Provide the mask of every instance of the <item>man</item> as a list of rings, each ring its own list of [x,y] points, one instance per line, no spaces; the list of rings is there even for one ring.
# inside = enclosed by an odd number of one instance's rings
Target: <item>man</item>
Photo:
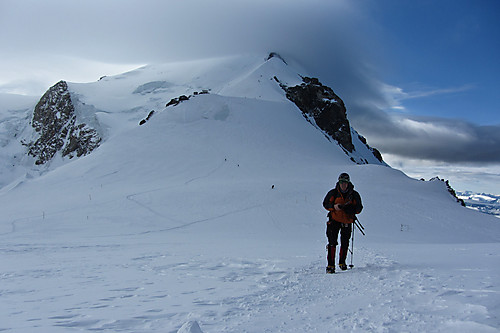
[[[355,220],[355,214],[359,214],[363,208],[360,196],[358,192],[354,190],[354,186],[350,181],[350,176],[346,173],[341,173],[335,188],[329,191],[324,199],[323,204],[324,208],[329,210],[326,234],[328,239],[327,252],[327,257],[328,265],[326,269],[326,273],[335,273],[335,255],[338,235],[340,230],[341,240],[341,245],[339,255],[339,267],[343,270],[347,270],[346,259],[349,246],[349,241],[352,231],[352,225]]]

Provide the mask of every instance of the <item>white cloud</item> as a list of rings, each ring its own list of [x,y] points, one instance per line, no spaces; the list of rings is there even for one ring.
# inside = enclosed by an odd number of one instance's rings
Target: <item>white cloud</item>
[[[88,82],[97,81],[101,76],[118,74],[139,67],[144,64],[112,64],[80,58],[62,55],[39,54],[36,56],[25,56],[5,62],[0,61],[0,71],[4,74],[3,79],[0,79],[0,93],[6,93],[28,95],[36,95],[40,96],[52,85],[61,80],[73,82]],[[5,78],[11,78],[7,81]]]
[[[414,91],[403,94],[403,98],[401,100],[407,99],[411,99],[422,98],[438,95],[459,93],[473,89],[475,85],[469,84],[462,86],[458,87],[427,89],[416,91]]]
[[[447,163],[421,159],[403,158],[397,155],[385,154],[384,158],[388,164],[395,168],[403,171],[409,176],[416,179],[423,179],[428,180],[434,177],[438,176],[443,179],[449,180],[452,187],[457,190],[461,191],[465,191],[469,190],[481,193],[482,192],[491,194],[500,195],[500,190],[498,186],[500,182],[500,165],[474,165],[463,163]]]
[[[466,128],[461,130],[456,127],[450,127],[450,124],[419,120],[401,117],[393,117],[395,124],[403,130],[411,134],[411,138],[415,137],[430,138],[434,141],[440,138],[446,140],[452,139],[457,144],[471,142],[474,138]]]

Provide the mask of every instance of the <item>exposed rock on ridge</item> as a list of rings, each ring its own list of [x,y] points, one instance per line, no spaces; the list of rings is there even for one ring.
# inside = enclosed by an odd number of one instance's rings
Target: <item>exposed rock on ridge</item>
[[[172,106],[176,106],[182,102],[187,101],[191,98],[191,97],[205,94],[209,94],[209,90],[205,89],[200,92],[194,92],[193,95],[185,96],[187,95],[182,95],[176,98],[172,98],[165,106],[166,108]],[[155,114],[155,110],[151,110],[146,118],[141,120],[139,123],[141,126],[151,119],[151,117]]]
[[[307,120],[317,126],[324,132],[328,139],[334,139],[347,153],[352,153],[355,149],[352,139],[351,132],[351,127],[347,118],[346,108],[342,99],[335,94],[331,88],[321,84],[317,78],[302,77],[303,83],[293,87],[289,87],[281,83],[275,76],[275,79],[285,91],[288,99],[297,105]],[[380,162],[383,162],[382,156],[378,150],[367,145],[366,140],[361,136],[360,139]]]
[[[98,147],[102,139],[96,130],[84,123],[78,122],[73,102],[66,81],[60,81],[48,90],[42,97],[34,109],[31,125],[36,132],[34,140],[28,143],[24,143],[28,148],[28,154],[37,159],[34,164],[38,165],[45,164],[55,156],[57,152],[61,152],[62,156],[71,158],[88,154]]]
[[[347,119],[345,106],[342,100],[335,94],[331,88],[322,85],[317,78],[313,78],[303,77],[303,84],[292,87],[286,87],[282,86],[286,92],[286,97],[297,105],[297,106],[303,113],[306,118],[312,117],[317,125],[330,137],[337,141],[343,148],[349,152],[354,150],[350,129],[350,125]]]
[[[466,205],[463,199],[459,198],[456,192],[452,186],[450,185],[449,180],[442,179],[437,176],[435,177],[430,179],[429,181],[440,181],[444,183],[447,189],[450,194],[460,205],[465,207]]]

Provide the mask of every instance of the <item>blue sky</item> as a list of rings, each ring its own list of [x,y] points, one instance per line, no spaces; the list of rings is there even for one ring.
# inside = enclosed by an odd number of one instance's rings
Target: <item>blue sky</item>
[[[447,0],[391,1],[377,1],[378,5],[372,12],[374,20],[382,27],[383,42],[387,49],[384,53],[391,60],[383,74],[384,80],[396,86],[402,87],[410,94],[410,98],[404,100],[404,106],[414,114],[466,119],[475,123],[483,125],[500,124],[499,100],[498,93],[500,86],[500,19],[500,1],[494,0],[465,1]]]
[[[358,125],[373,143],[384,151],[384,156],[392,165],[401,169],[411,176],[428,178],[438,175],[451,180],[452,185],[461,190],[469,189],[500,194],[500,176],[499,160],[500,154],[500,94],[500,19],[500,1],[492,0],[466,1],[446,0],[430,1],[382,0],[378,1],[367,1],[366,15],[372,22],[373,35],[383,49],[378,55],[377,78],[395,89],[393,104],[381,108],[388,114],[395,113],[400,119],[417,121],[419,125],[432,126],[432,130],[411,129],[405,134],[397,134],[397,129],[388,130],[389,135],[384,137],[384,127],[379,127],[372,131],[364,120]],[[413,131],[422,135],[407,134]],[[409,129],[402,126],[398,130]]]
[[[368,139],[369,144],[379,149],[389,163],[412,176],[428,178],[438,175],[451,181],[457,188],[498,193],[500,186],[500,116],[498,98],[500,70],[500,1],[494,0],[257,0],[185,0],[181,1],[151,0],[94,0],[78,1],[56,0],[0,0],[0,93],[19,93],[40,96],[50,86],[62,79],[73,82],[96,81],[100,76],[117,74],[145,64],[246,53],[268,54],[271,50],[280,53],[284,58],[301,65],[308,75],[315,76],[331,87],[345,102],[351,124]]]

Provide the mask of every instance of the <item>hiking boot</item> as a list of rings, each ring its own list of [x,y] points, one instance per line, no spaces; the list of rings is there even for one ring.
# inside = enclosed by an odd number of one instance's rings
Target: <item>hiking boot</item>
[[[339,266],[341,270],[347,270],[347,265],[344,263],[339,263]]]
[[[334,274],[335,272],[335,266],[327,266],[326,269],[326,273],[329,274]]]

